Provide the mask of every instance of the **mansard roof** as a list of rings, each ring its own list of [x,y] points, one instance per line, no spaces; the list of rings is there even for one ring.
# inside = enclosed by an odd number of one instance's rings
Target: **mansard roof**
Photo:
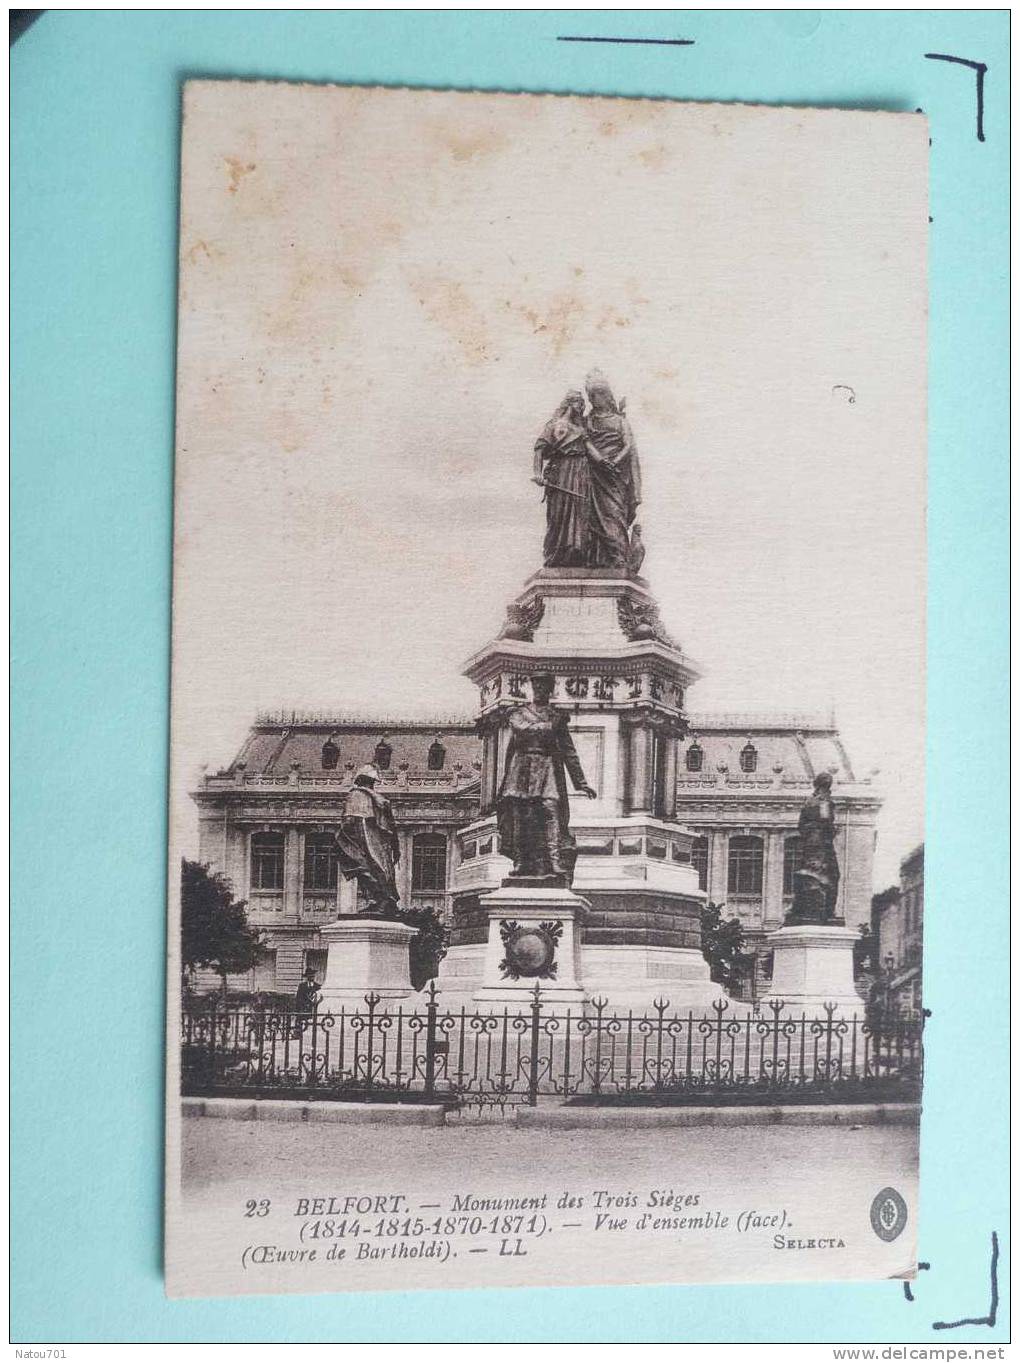
[[[300,776],[331,775],[337,780],[351,779],[356,769],[374,760],[377,746],[384,740],[392,751],[388,770],[383,779],[395,779],[400,772],[427,773],[429,749],[437,740],[445,750],[442,772],[465,781],[477,779],[481,748],[472,719],[446,716],[411,721],[391,717],[351,716],[288,711],[259,714],[239,752],[222,775],[234,774],[241,768],[249,776],[285,776],[295,769]],[[323,767],[323,747],[330,738],[339,751],[335,768],[328,770]]]
[[[260,713],[233,762],[219,776],[233,775],[243,771],[246,777],[284,777],[295,770],[301,777],[328,776],[337,781],[350,780],[358,767],[373,760],[377,744],[385,738],[393,753],[383,781],[428,773],[428,749],[437,738],[445,750],[443,773],[458,785],[477,779],[482,747],[472,717],[461,714],[414,718],[316,712],[278,711]],[[729,783],[741,779],[740,752],[749,741],[757,751],[756,771],[745,776],[747,784],[766,784],[778,777],[784,785],[807,785],[822,771],[832,772],[838,784],[856,784],[858,779],[840,740],[834,717],[795,713],[758,713],[691,714],[689,735],[681,745],[678,778],[681,789],[714,781],[722,768]],[[697,742],[704,753],[701,772],[687,772],[683,755]],[[328,738],[340,749],[336,769],[324,772],[321,751]]]
[[[721,771],[731,779],[741,777],[740,754],[749,742],[757,752],[756,770],[748,775],[748,781],[768,781],[777,776],[785,783],[810,784],[822,771],[831,773],[837,786],[857,783],[858,778],[838,734],[834,719],[789,712],[785,714],[740,714],[690,715],[690,733],[681,744],[677,778],[681,785],[703,783]],[[696,744],[702,749],[703,759],[700,773],[686,771],[685,753]]]

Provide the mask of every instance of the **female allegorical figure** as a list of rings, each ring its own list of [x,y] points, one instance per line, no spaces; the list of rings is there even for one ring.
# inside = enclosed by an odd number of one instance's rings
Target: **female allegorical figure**
[[[813,794],[804,802],[799,816],[800,864],[795,874],[795,896],[790,918],[805,921],[827,921],[835,916],[840,876],[840,871],[834,847],[835,833],[835,811],[831,793],[833,776],[824,771],[815,777]]]
[[[591,407],[587,420],[591,486],[590,541],[586,562],[589,566],[631,568],[631,531],[641,498],[640,470],[636,446],[622,403],[617,403],[607,381],[600,371],[596,370],[588,375],[585,386]]]
[[[578,390],[571,390],[544,428],[535,445],[533,481],[545,489],[546,527],[543,555],[544,565],[551,567],[586,566],[590,536],[591,498],[590,461],[584,417],[584,398]]]
[[[376,918],[393,918],[399,913],[399,895],[396,883],[396,868],[400,854],[399,840],[390,802],[374,789],[381,775],[376,765],[370,763],[360,769],[355,777],[353,789],[348,793],[340,828],[336,833],[338,867],[345,880],[355,878],[358,884],[359,898],[365,906],[360,912]]]

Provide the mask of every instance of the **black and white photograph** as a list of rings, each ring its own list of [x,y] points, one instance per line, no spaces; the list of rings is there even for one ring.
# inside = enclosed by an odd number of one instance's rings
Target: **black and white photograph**
[[[199,80],[185,85],[181,176],[170,777],[166,1275],[170,1295],[915,1277],[923,1052],[927,119],[919,113]]]

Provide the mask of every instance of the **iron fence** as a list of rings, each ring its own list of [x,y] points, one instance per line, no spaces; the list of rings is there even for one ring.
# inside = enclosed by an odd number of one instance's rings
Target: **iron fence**
[[[657,1000],[649,1014],[615,1010],[606,999],[595,999],[582,1011],[550,1011],[536,985],[526,1010],[489,1013],[443,1008],[434,983],[423,993],[424,1007],[387,1009],[377,994],[366,995],[364,1009],[313,1012],[221,1006],[185,1009],[182,1018],[182,1091],[191,1096],[240,1095],[376,1101],[424,1101],[488,1105],[535,1104],[544,1096],[577,1103],[774,1102],[913,1100],[921,1095],[921,1022],[896,1018],[878,1022],[842,1016],[828,1004],[820,1016],[790,1014],[782,1003],[766,1003],[758,1014],[735,1015],[727,1002],[715,1003],[707,1014],[671,1012],[668,1000]]]

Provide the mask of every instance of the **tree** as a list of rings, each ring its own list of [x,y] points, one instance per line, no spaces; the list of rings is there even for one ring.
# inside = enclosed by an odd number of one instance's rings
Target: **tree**
[[[224,998],[227,992],[227,975],[251,970],[268,954],[260,932],[248,924],[245,901],[234,900],[231,883],[220,872],[212,872],[207,865],[182,859],[181,914],[182,964],[187,972],[198,966],[212,968],[221,976]]]
[[[421,990],[429,980],[437,975],[440,963],[447,951],[448,932],[432,906],[416,906],[402,912],[399,917],[407,926],[419,929],[410,944],[410,975],[412,987],[416,990]]]
[[[711,979],[730,991],[734,991],[753,967],[754,955],[743,951],[744,933],[739,919],[735,917],[723,919],[723,906],[707,902],[701,909],[701,939],[702,953],[710,968]]]

